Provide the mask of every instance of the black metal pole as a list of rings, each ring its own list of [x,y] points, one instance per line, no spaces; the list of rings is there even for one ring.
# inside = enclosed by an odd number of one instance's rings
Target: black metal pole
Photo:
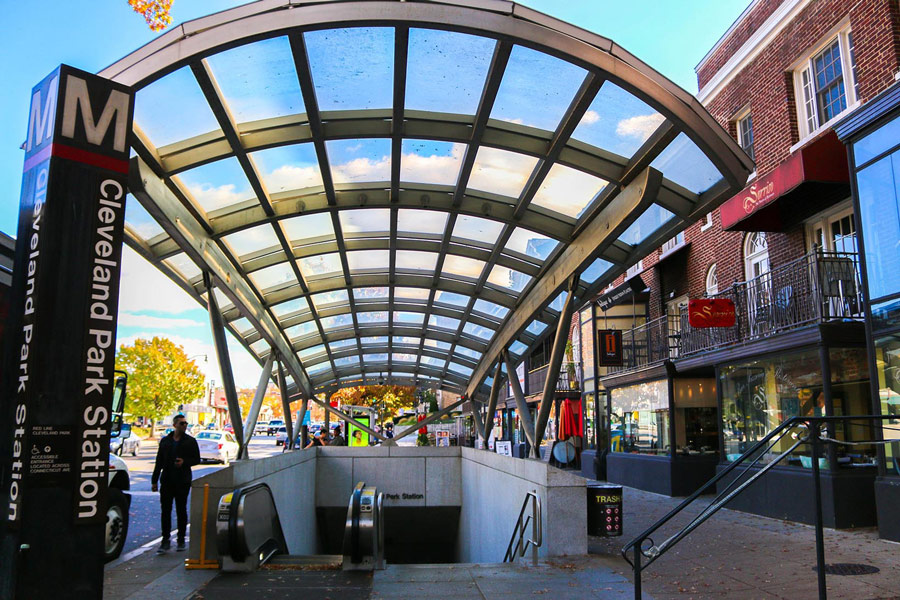
[[[817,574],[818,580],[819,600],[827,600],[824,547],[823,514],[822,507],[820,474],[819,461],[819,422],[813,421],[810,425],[810,441],[812,448],[812,464],[814,484],[815,508],[816,550]]]
[[[634,596],[635,600],[641,600],[642,596],[641,583],[641,550],[644,539],[640,539],[634,549],[634,557],[633,561],[634,575],[633,574],[634,582]]]

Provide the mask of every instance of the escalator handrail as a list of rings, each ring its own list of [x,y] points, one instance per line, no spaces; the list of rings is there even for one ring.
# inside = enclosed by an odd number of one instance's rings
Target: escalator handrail
[[[286,543],[280,519],[271,489],[266,483],[257,483],[246,487],[238,488],[234,490],[229,508],[229,531],[228,535],[229,547],[232,560],[239,562],[245,560],[249,554],[244,545],[238,543],[238,518],[240,503],[243,497],[260,489],[264,488],[269,495],[275,510],[274,518],[279,538],[277,541],[282,551],[286,551]]]
[[[361,552],[359,540],[359,528],[361,496],[365,486],[365,482],[359,482],[356,486],[351,496],[351,559],[353,563],[357,563],[361,562]]]

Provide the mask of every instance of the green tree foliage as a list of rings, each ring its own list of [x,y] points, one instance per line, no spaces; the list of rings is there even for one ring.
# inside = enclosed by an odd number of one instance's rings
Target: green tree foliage
[[[128,387],[125,411],[134,415],[148,417],[156,421],[174,412],[178,405],[193,402],[204,395],[204,375],[193,361],[188,359],[182,347],[163,337],[155,337],[151,340],[139,339],[131,346],[123,345],[119,347],[116,358],[116,368],[128,372]]]

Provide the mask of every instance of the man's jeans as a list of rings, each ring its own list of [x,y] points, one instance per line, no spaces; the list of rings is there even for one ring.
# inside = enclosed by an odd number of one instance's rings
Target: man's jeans
[[[178,484],[173,485],[165,485],[160,488],[161,520],[162,536],[163,540],[169,540],[172,527],[171,520],[172,504],[174,499],[177,518],[178,530],[178,541],[181,542],[185,540],[188,519],[187,514],[187,501],[190,490],[190,485]]]

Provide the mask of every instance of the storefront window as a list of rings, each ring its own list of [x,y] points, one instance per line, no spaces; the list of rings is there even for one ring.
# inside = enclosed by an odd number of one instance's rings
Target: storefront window
[[[862,230],[864,234],[869,296],[873,303],[879,299],[897,294],[900,290],[900,253],[897,246],[900,235],[900,199],[898,199],[898,186],[900,186],[900,152],[895,152],[857,172],[858,192]]]
[[[676,453],[683,455],[699,455],[714,454],[718,452],[717,404],[715,379],[674,379],[674,395],[675,417],[674,426]]]
[[[670,443],[669,429],[668,386],[666,379],[612,390],[611,395],[610,438],[612,451],[617,452],[664,455],[669,453]]]
[[[900,335],[895,334],[875,339],[876,366],[878,374],[878,382],[880,409],[882,415],[896,415],[897,418],[883,421],[883,434],[885,440],[899,440],[893,443],[885,445],[886,471],[889,475],[900,475]]]
[[[829,354],[832,383],[832,399],[835,416],[850,415],[871,415],[871,400],[868,373],[867,354],[864,348],[830,348]],[[835,444],[838,467],[874,466],[876,459],[875,447],[870,445],[850,446]],[[835,423],[832,430],[835,439],[857,442],[874,439],[875,434],[874,423],[868,420],[856,420]]]
[[[725,457],[729,461],[735,460],[784,421],[795,416],[825,416],[825,403],[818,349],[810,350],[757,360],[737,365],[723,367],[720,371],[720,384],[722,388],[722,419]],[[810,451],[807,445],[800,445],[787,460],[788,464],[811,466]],[[759,460],[767,464],[795,441],[786,436]]]
[[[582,311],[580,315],[581,323],[580,343],[581,347],[580,351],[583,371],[583,389],[586,391],[593,391],[594,387],[594,330],[592,316],[592,310],[589,308]]]

